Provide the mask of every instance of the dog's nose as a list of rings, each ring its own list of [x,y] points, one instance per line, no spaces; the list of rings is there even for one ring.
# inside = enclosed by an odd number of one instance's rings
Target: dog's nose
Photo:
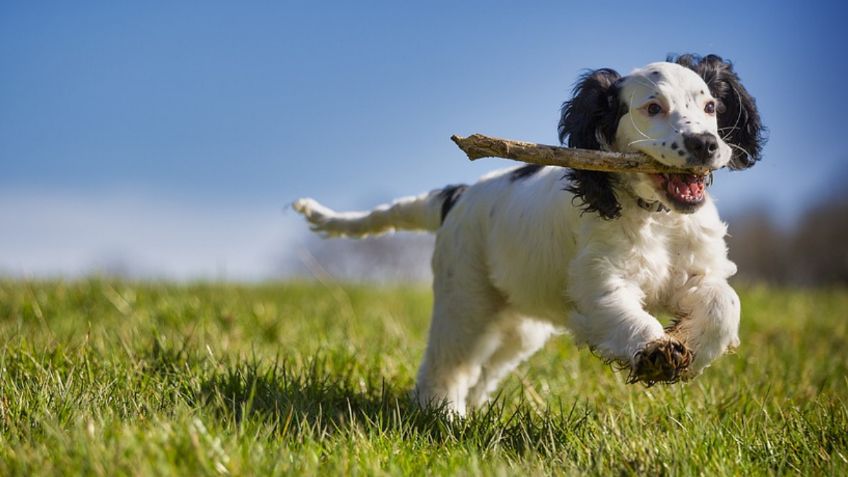
[[[683,140],[685,148],[698,160],[702,163],[706,163],[711,159],[718,149],[718,142],[716,136],[710,133],[683,133]]]

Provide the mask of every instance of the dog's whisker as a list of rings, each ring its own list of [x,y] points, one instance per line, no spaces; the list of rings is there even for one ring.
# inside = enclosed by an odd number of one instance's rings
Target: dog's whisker
[[[633,144],[650,141],[655,140],[652,138],[647,138],[645,139],[640,139],[632,141],[625,146],[625,147],[629,147],[633,145]]]
[[[636,82],[637,81],[646,81],[652,86],[658,89],[659,89],[659,85],[648,77],[635,77]]]
[[[635,97],[635,91],[631,96],[628,102],[628,116],[632,125],[637,132],[649,140],[654,140],[641,130],[636,124],[633,118],[633,114],[632,113],[633,109],[632,104],[634,95]]]
[[[708,88],[717,78],[717,76],[713,76],[707,83]]]
[[[727,144],[731,147],[739,150],[744,153],[749,160],[752,156],[748,151],[741,147],[735,144],[728,142]]]
[[[742,116],[743,108],[738,106],[738,112],[737,117],[733,126],[730,131],[723,138],[722,136],[722,141],[726,141],[728,137],[730,137],[731,133],[736,129]],[[736,94],[738,103],[741,105],[741,97],[739,91],[735,87],[731,86],[735,94]]]
[[[720,128],[716,131],[721,135],[721,140],[727,143],[727,139],[732,135],[733,131],[734,131],[740,128],[737,127],[727,127],[723,128]]]

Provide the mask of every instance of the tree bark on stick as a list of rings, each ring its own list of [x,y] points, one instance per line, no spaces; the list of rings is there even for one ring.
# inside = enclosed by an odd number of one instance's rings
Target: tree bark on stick
[[[467,137],[454,135],[450,138],[463,150],[471,161],[484,157],[495,157],[511,159],[532,164],[565,167],[576,169],[611,172],[620,172],[704,174],[711,170],[702,166],[683,169],[665,165],[641,153],[622,153],[562,147],[490,137],[478,133]]]

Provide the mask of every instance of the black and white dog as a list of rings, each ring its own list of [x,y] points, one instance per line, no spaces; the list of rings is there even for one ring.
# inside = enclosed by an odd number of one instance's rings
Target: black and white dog
[[[673,382],[694,377],[727,350],[739,344],[740,299],[726,281],[737,269],[727,257],[726,228],[707,192],[710,176],[691,174],[622,174],[527,166],[492,173],[471,186],[451,186],[414,197],[404,198],[367,212],[335,212],[308,198],[295,201],[294,208],[305,216],[315,230],[330,236],[361,237],[400,229],[436,231],[437,239],[432,264],[434,276],[434,308],[427,349],[417,378],[416,395],[421,405],[444,404],[457,415],[484,403],[503,377],[562,329],[603,358],[630,369],[630,382]],[[559,128],[559,140],[571,147],[642,152],[667,165],[749,168],[759,159],[765,136],[754,101],[740,82],[730,63],[717,56],[682,55],[638,69],[623,77],[610,68],[591,71],[580,79],[570,100],[563,105]],[[662,310],[678,317],[667,329],[653,315]]]

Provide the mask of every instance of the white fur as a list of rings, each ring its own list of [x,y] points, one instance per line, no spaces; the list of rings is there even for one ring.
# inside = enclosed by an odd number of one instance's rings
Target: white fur
[[[293,206],[310,221],[314,229],[330,235],[362,236],[397,229],[417,229],[438,231],[432,263],[434,275],[434,310],[427,349],[418,376],[416,391],[422,405],[444,403],[458,415],[485,402],[500,380],[560,330],[569,330],[578,344],[590,345],[601,357],[633,364],[638,353],[650,342],[667,334],[653,313],[663,310],[685,318],[678,326],[675,335],[695,353],[685,377],[694,377],[730,347],[738,345],[739,300],[727,281],[737,268],[727,259],[724,238],[727,232],[710,197],[692,214],[647,211],[636,200],[666,201],[644,174],[622,176],[623,189],[616,192],[622,208],[620,219],[604,220],[594,213],[581,213],[564,187],[563,169],[548,167],[528,177],[511,181],[510,170],[491,173],[469,188],[439,224],[443,198],[437,190],[367,212],[337,213],[310,199],[300,199]],[[685,131],[718,133],[715,119],[702,111],[709,90],[697,74],[671,63],[658,63],[636,71],[626,78],[622,92],[632,107],[620,121],[613,150],[641,150],[659,159],[663,139],[668,144]],[[670,110],[663,118],[641,116],[638,109],[648,92],[659,88]],[[714,167],[728,163],[730,148],[722,142]],[[661,78],[649,78],[648,72],[661,71]],[[669,154],[668,164],[676,164],[677,156]],[[685,103],[698,103],[698,107],[687,109]]]

